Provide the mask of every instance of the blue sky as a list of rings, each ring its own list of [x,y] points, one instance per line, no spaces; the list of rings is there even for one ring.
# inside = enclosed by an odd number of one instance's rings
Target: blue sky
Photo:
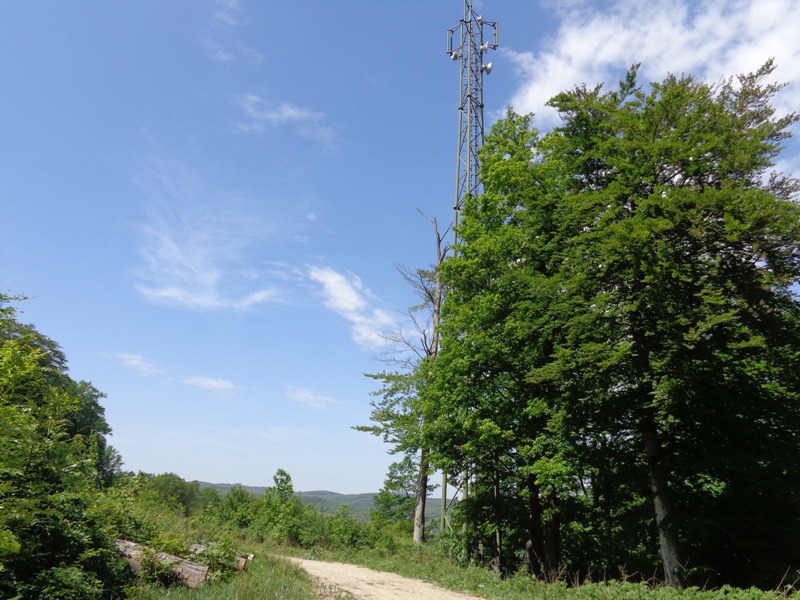
[[[417,211],[437,218],[444,228],[452,216],[457,142],[458,68],[446,55],[446,31],[462,17],[463,0],[291,0],[141,0],[122,2],[5,1],[0,21],[0,291],[29,295],[20,318],[63,345],[74,378],[91,381],[106,394],[106,414],[127,469],[176,473],[187,479],[269,486],[278,467],[289,471],[298,490],[327,489],[344,493],[377,492],[392,458],[380,440],[350,428],[368,422],[373,381],[362,374],[382,370],[383,334],[402,328],[402,311],[417,301],[394,266],[423,267],[435,260],[432,226]],[[774,78],[790,83],[776,104],[784,112],[800,109],[800,0],[521,1],[475,0],[476,9],[499,24],[500,46],[490,57],[495,68],[484,84],[487,124],[512,105],[518,112],[535,112],[542,131],[557,124],[557,116],[543,106],[549,96],[580,83],[615,82],[631,63],[642,62],[642,80],[660,80],[668,73],[691,73],[711,80],[755,69],[772,56],[780,64]],[[779,167],[800,174],[800,148],[790,140]]]

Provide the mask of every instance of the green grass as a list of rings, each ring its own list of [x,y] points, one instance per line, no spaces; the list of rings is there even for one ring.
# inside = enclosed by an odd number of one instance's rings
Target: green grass
[[[316,586],[308,574],[299,567],[286,560],[267,554],[264,547],[254,549],[258,553],[246,572],[237,574],[225,581],[213,581],[206,583],[200,590],[193,590],[183,587],[146,587],[131,596],[139,600],[263,600],[267,599],[298,600],[320,599],[331,600],[349,600],[352,596]]]
[[[410,542],[395,542],[382,547],[360,551],[340,551],[336,552],[317,550],[311,553],[297,549],[280,549],[284,554],[324,561],[346,562],[426,581],[454,591],[469,593],[479,597],[500,600],[744,600],[781,600],[788,597],[800,599],[800,595],[792,595],[789,590],[762,591],[754,588],[746,590],[727,587],[717,590],[702,590],[695,588],[677,590],[649,584],[611,581],[607,583],[583,583],[579,585],[569,585],[565,582],[545,583],[534,579],[523,572],[504,579],[489,569],[475,566],[460,567],[447,560],[434,545],[416,546]]]
[[[291,556],[322,561],[345,562],[430,582],[455,591],[470,593],[478,597],[500,600],[781,600],[791,596],[788,590],[778,591],[743,590],[726,587],[719,590],[708,591],[692,588],[677,590],[638,583],[588,583],[570,586],[564,581],[550,584],[535,580],[523,572],[504,580],[491,570],[477,566],[459,567],[445,558],[435,544],[417,546],[410,542],[388,538],[374,549],[334,551],[319,549],[309,550],[297,548],[259,546],[250,550],[256,552],[256,559],[245,573],[238,574],[226,581],[211,581],[200,590],[149,588],[132,597],[142,600],[251,600],[271,598],[290,600],[352,600],[349,594],[316,586],[306,572],[277,555]]]

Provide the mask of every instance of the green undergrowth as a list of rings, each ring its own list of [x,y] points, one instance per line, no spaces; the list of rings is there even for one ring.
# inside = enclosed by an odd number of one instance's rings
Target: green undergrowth
[[[615,580],[602,583],[579,582],[566,580],[553,583],[538,581],[522,571],[504,579],[490,569],[473,565],[462,567],[450,561],[436,544],[416,545],[410,542],[394,540],[371,549],[334,551],[317,548],[309,550],[294,548],[275,549],[276,553],[314,560],[350,563],[426,581],[454,591],[469,593],[482,598],[509,600],[619,600],[780,600],[794,596],[791,585],[779,590],[738,589],[726,586],[716,590],[704,590],[697,588],[674,589],[651,583],[620,582]]]
[[[314,583],[309,575],[299,567],[279,557],[269,555],[263,548],[255,548],[256,557],[247,570],[223,581],[211,581],[198,590],[192,590],[181,586],[167,588],[158,586],[143,587],[133,596],[139,600],[162,600],[166,599],[183,600],[262,600],[266,598],[278,598],[284,600],[306,600],[318,598],[329,600],[348,600],[349,597],[318,586]]]

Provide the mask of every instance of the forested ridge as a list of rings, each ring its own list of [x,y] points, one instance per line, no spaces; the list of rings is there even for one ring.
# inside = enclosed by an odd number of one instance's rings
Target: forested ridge
[[[346,505],[329,515],[299,501],[289,474],[279,469],[261,496],[235,485],[224,494],[174,475],[125,472],[121,457],[109,443],[101,392],[88,382],[72,380],[59,344],[18,319],[24,298],[0,293],[0,599],[160,598],[181,579],[155,555],[162,551],[209,567],[208,583],[231,597],[316,597],[320,591],[277,559],[262,556],[258,578],[236,576],[242,552],[284,552],[381,564],[488,597],[515,598],[534,595],[612,597],[686,596],[769,598],[794,594],[800,577],[800,217],[798,180],[771,171],[797,115],[777,116],[771,102],[783,86],[768,82],[775,67],[770,61],[757,72],[714,84],[681,75],[643,87],[634,66],[616,88],[579,86],[550,100],[563,119],[555,130],[539,136],[533,115],[508,114],[493,126],[480,153],[483,193],[465,202],[453,249],[444,245],[434,219],[438,261],[430,268],[402,272],[421,299],[409,312],[423,341],[398,370],[374,374],[373,424],[356,427],[384,438],[398,455],[366,521],[355,519]],[[441,531],[423,512],[433,470],[441,470],[461,491]],[[114,544],[120,538],[148,547],[135,576]],[[237,578],[248,591],[225,592]]]

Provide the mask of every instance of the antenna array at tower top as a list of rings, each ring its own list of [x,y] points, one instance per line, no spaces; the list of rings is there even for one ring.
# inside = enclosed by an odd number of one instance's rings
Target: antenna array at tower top
[[[492,69],[492,62],[484,63],[484,55],[487,51],[496,49],[498,45],[498,31],[496,22],[486,20],[472,9],[472,0],[464,0],[464,15],[459,24],[448,30],[447,41],[447,53],[453,61],[458,61],[460,66],[460,89],[458,154],[453,228],[457,239],[457,231],[459,215],[466,199],[480,194],[480,185],[478,175],[479,167],[477,153],[483,142],[484,134],[483,101],[483,73],[490,74]],[[485,33],[491,33],[487,40]]]

